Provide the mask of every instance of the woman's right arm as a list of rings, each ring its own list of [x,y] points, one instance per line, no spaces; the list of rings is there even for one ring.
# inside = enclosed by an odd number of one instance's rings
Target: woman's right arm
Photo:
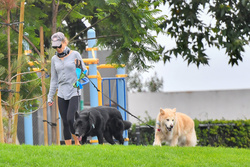
[[[53,57],[51,60],[51,76],[50,87],[48,97],[48,101],[49,105],[52,105],[53,103],[53,96],[55,95],[58,84],[58,77],[55,67],[55,63]]]

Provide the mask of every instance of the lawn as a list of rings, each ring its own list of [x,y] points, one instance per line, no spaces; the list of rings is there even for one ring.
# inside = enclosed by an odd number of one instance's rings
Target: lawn
[[[0,144],[0,165],[5,167],[10,166],[20,167],[29,166],[49,166],[51,167],[56,166],[60,167],[67,166],[103,166],[108,167],[112,166],[119,167],[124,166],[128,167],[133,166],[150,166],[154,167],[169,166],[210,166],[241,166],[239,167],[250,166],[250,149],[246,149],[214,147],[174,147],[164,146],[160,147],[146,146],[139,146],[131,145],[127,146],[113,145],[102,145],[64,146],[41,146],[19,145]]]

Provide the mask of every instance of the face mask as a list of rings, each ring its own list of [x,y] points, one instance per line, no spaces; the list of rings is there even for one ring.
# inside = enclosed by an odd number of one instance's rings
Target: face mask
[[[65,47],[64,51],[61,53],[56,52],[56,55],[60,58],[62,58],[69,54],[70,50],[70,48],[66,47]]]

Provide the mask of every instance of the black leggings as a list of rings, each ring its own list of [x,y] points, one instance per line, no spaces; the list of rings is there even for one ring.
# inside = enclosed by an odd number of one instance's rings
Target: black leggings
[[[71,139],[71,134],[74,134],[75,132],[75,130],[73,126],[74,120],[74,116],[76,111],[77,113],[79,102],[79,97],[81,96],[74,96],[69,100],[65,100],[62,98],[58,97],[58,101],[59,111],[63,122],[64,130],[63,128],[64,135],[64,139],[67,140]]]

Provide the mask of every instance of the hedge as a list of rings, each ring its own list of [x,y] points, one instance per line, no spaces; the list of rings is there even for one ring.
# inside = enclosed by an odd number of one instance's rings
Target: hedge
[[[250,120],[215,120],[201,121],[194,119],[195,125],[196,133],[198,141],[197,145],[200,146],[227,147],[246,148],[250,148]],[[129,131],[129,144],[144,145],[152,145],[154,140],[154,130],[143,124],[136,126],[134,123],[132,127]],[[146,122],[150,124],[150,125],[155,126],[155,121],[151,120]],[[136,133],[136,128],[138,132]]]

